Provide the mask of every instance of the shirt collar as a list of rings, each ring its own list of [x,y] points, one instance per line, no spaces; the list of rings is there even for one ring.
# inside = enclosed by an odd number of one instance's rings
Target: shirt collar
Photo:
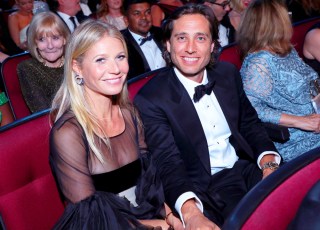
[[[142,38],[144,38],[144,37],[131,31],[132,30],[128,29],[131,34],[137,43],[140,44]],[[147,36],[150,36],[150,32],[148,32]]]
[[[205,69],[204,71],[203,78],[201,83],[196,82],[187,78],[188,77],[183,76],[183,74],[175,67],[174,66],[174,71],[179,80],[180,81],[187,91],[190,97],[193,98],[193,96],[195,92],[194,88],[199,85],[203,84],[207,84],[208,82],[207,74],[207,70]]]

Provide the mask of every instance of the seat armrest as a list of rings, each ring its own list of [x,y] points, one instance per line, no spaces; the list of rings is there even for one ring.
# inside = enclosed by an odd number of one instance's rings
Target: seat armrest
[[[266,122],[262,124],[265,128],[269,137],[270,137],[272,141],[280,143],[284,143],[290,139],[290,134],[288,128],[283,126],[271,123]]]

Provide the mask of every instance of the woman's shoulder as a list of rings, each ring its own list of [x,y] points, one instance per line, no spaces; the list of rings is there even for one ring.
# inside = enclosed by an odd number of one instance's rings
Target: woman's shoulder
[[[53,132],[57,131],[61,131],[65,133],[70,131],[73,132],[77,132],[81,129],[80,126],[80,125],[76,118],[74,114],[71,110],[68,110],[60,117],[58,119],[53,125],[52,130]]]
[[[18,71],[23,72],[25,72],[32,73],[34,69],[37,69],[43,64],[41,63],[37,60],[35,58],[31,58],[26,60],[25,60],[18,64],[17,67]]]

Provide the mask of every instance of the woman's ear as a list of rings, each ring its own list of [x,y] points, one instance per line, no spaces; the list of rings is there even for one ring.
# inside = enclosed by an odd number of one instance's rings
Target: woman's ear
[[[72,70],[77,74],[82,75],[81,70],[80,63],[79,65],[78,61],[74,60],[72,60]]]

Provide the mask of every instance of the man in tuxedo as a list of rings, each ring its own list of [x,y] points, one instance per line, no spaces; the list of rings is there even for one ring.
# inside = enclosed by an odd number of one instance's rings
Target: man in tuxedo
[[[126,0],[124,3],[124,9],[128,22],[128,28],[121,31],[126,41],[128,52],[129,72],[127,76],[128,79],[149,71],[164,67],[166,65],[165,61],[162,56],[162,45],[161,41],[162,37],[162,32],[161,28],[155,27],[152,26],[151,6],[148,0]]]
[[[240,200],[255,184],[278,168],[281,158],[272,142],[267,135],[254,109],[247,98],[243,90],[240,74],[234,66],[228,63],[214,61],[217,50],[218,34],[213,13],[208,7],[200,4],[195,4],[182,6],[169,17],[164,26],[165,56],[170,67],[163,69],[144,86],[137,94],[134,101],[139,110],[144,125],[147,144],[162,181],[167,203],[180,217],[187,229],[219,229],[230,213]]]
[[[77,26],[83,21],[89,17],[84,15],[81,9],[79,0],[48,0],[47,2],[51,11],[55,12],[65,23],[69,29],[71,33],[72,33]]]

